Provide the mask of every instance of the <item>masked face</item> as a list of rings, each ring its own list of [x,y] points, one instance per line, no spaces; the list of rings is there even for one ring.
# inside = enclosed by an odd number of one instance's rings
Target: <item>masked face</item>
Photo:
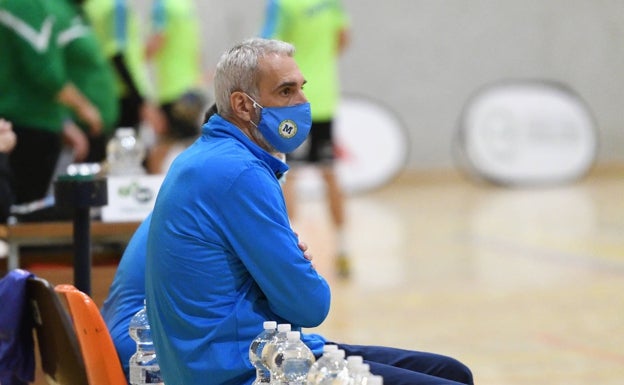
[[[274,147],[277,151],[284,153],[289,153],[293,151],[303,143],[308,136],[312,123],[310,104],[307,102],[291,106],[275,107],[263,107],[248,95],[244,94],[254,103],[254,107],[261,108],[260,118],[258,124],[251,122],[261,133],[269,144]]]

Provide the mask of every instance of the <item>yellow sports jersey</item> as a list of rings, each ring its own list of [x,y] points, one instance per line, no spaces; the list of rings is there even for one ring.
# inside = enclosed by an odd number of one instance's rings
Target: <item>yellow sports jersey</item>
[[[292,44],[296,47],[295,58],[307,82],[304,91],[311,104],[313,121],[320,121],[330,120],[333,116],[338,102],[339,88],[337,61],[339,34],[347,25],[347,17],[339,0],[270,0],[267,8],[265,23],[262,33],[262,37],[282,40]]]
[[[185,92],[197,87],[201,77],[200,38],[200,31],[198,17],[193,1],[185,0],[157,0],[153,2],[152,15],[152,32],[163,34],[165,44],[159,49],[154,58],[156,87],[157,97],[160,103],[167,103],[176,100]]]

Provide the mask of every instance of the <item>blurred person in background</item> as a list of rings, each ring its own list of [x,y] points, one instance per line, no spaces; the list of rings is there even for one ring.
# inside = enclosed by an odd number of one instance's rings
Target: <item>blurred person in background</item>
[[[92,28],[85,17],[83,6],[85,0],[56,0],[50,3],[54,8],[58,22],[67,26],[64,31],[59,37],[59,44],[62,48],[65,63],[69,78],[76,86],[94,105],[98,110],[102,118],[103,131],[96,135],[91,135],[83,123],[72,114],[72,119],[65,122],[65,138],[74,149],[74,161],[101,162],[106,158],[106,143],[113,132],[119,115],[119,108],[116,97],[115,80],[113,70],[105,57]],[[80,135],[81,131],[87,134],[88,142],[84,143]]]
[[[296,151],[286,156],[291,167],[284,189],[290,219],[296,218],[296,195],[295,190],[297,165],[310,164],[319,168],[326,187],[326,195],[337,240],[337,248],[335,258],[336,272],[342,277],[349,277],[350,269],[346,241],[344,195],[335,172],[334,118],[339,98],[339,81],[337,60],[348,44],[349,30],[348,19],[340,0],[269,0],[267,7],[262,37],[282,40],[293,44],[296,48],[295,59],[306,79],[305,93],[311,105],[313,125],[307,141]]]
[[[46,197],[62,147],[62,134],[68,108],[75,114],[77,122],[87,128],[91,135],[99,135],[102,130],[102,121],[100,112],[71,81],[60,44],[68,26],[62,24],[55,15],[51,2],[40,0],[0,0],[0,83],[3,89],[0,93],[0,117],[11,121],[18,141],[9,156],[9,161],[12,178],[12,188],[16,204],[25,204],[41,200]]]
[[[165,173],[175,156],[194,141],[199,136],[202,116],[207,102],[204,90],[201,63],[200,33],[198,13],[193,0],[153,0],[151,12],[151,30],[147,41],[146,54],[147,60],[151,62],[155,78],[156,98],[164,118],[163,131],[156,137],[156,142],[148,154],[147,167],[149,173]]]
[[[140,23],[136,10],[132,8],[132,3],[126,0],[86,0],[84,7],[104,55],[113,67],[116,80],[116,95],[119,111],[119,115],[115,127],[131,127],[139,131],[142,125],[148,127],[156,133],[163,132],[163,119],[157,107],[153,101],[153,92],[149,79],[143,39],[141,33]]]

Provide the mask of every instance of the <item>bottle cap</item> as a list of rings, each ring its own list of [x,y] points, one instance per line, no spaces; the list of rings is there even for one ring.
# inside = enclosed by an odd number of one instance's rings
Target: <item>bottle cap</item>
[[[288,331],[287,334],[287,338],[289,341],[293,341],[300,340],[300,332],[298,331]]]
[[[291,324],[278,324],[277,327],[278,332],[287,332],[291,330]]]
[[[275,330],[277,327],[277,322],[275,321],[267,321],[263,322],[263,329],[266,330]]]
[[[350,368],[355,367],[358,365],[363,364],[363,357],[358,355],[351,355],[353,356],[349,356],[345,359],[347,359],[348,365]]]
[[[323,352],[325,352],[334,351],[338,349],[338,345],[334,344],[325,344],[323,347]]]
[[[115,130],[115,136],[127,136],[131,135],[134,136],[136,132],[134,128],[132,127],[120,127]]]

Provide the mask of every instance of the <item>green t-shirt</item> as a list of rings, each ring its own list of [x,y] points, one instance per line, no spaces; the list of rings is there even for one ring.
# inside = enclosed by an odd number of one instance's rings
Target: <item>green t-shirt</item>
[[[105,132],[109,133],[113,131],[119,112],[117,100],[114,73],[112,68],[105,57],[91,27],[86,21],[78,5],[72,0],[56,0],[49,3],[54,6],[54,13],[62,29],[59,35],[59,44],[63,50],[65,64],[69,78],[74,84],[91,102],[100,112]]]
[[[67,81],[62,52],[57,43],[59,25],[48,7],[50,2],[30,0],[0,0],[0,116],[12,121],[15,126],[22,126],[54,132],[61,132],[65,109],[57,100],[57,95]]]
[[[347,17],[339,0],[271,0],[268,6],[262,36],[266,38],[279,39],[293,44],[296,50],[295,58],[307,82],[304,89],[306,96],[311,104],[313,121],[323,121],[333,118],[339,95],[339,84],[337,62],[339,34],[347,25]]]
[[[185,92],[198,86],[201,77],[199,29],[198,15],[193,2],[186,0],[155,0],[152,9],[152,28],[153,32],[162,34],[164,38],[164,43],[154,57],[154,63],[156,90],[157,97],[160,103],[167,103],[175,101]]]

